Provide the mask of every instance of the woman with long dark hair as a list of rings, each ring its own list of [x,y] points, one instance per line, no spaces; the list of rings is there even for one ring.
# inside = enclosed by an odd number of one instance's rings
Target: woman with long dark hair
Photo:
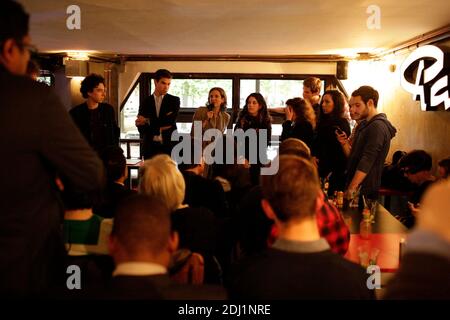
[[[249,162],[254,162],[250,160],[256,158],[258,163],[250,163],[250,172],[252,183],[256,185],[259,183],[259,176],[262,163],[261,162],[262,158],[266,163],[267,155],[267,148],[270,144],[271,136],[271,119],[268,112],[266,102],[263,96],[259,93],[252,93],[247,97],[245,105],[240,113],[235,127],[235,131],[241,129],[245,132],[249,130],[255,130],[257,138],[256,148],[252,148],[252,150],[256,149],[257,153],[251,157],[250,152],[250,144],[247,136],[245,139],[245,157]],[[266,147],[264,150],[260,150],[259,142],[261,130],[266,130]]]
[[[297,97],[286,101],[286,106],[285,112],[286,116],[286,120],[283,124],[283,130],[281,136],[281,142],[289,138],[295,138],[301,140],[307,144],[309,148],[312,148],[314,136],[314,130],[316,126],[316,118],[314,110],[307,100]]]
[[[314,154],[318,160],[319,174],[322,179],[329,178],[329,186],[328,193],[331,195],[335,191],[341,191],[345,190],[346,179],[345,174],[347,159],[337,138],[337,134],[345,132],[348,137],[350,134],[350,125],[344,114],[345,110],[345,97],[339,90],[327,90],[322,97],[321,106],[321,117],[317,127],[317,133],[314,150]]]

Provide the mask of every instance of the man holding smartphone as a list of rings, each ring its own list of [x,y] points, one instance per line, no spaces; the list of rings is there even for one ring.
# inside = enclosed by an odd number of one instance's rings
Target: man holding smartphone
[[[387,119],[386,115],[377,111],[377,107],[379,96],[378,91],[369,86],[362,86],[353,92],[349,103],[350,107],[350,111],[353,115],[353,119],[360,122],[352,145],[348,163],[347,172],[348,184],[346,194],[349,199],[360,187],[360,195],[370,199],[378,199],[378,192],[381,182],[381,176],[385,159],[389,150],[391,139],[395,136],[396,130]]]

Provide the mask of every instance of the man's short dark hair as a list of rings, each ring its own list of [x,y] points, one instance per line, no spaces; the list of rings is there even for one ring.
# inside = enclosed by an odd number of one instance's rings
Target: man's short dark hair
[[[155,80],[158,81],[162,78],[166,78],[171,79],[173,78],[173,76],[169,70],[165,69],[160,69],[156,71],[154,77]]]
[[[86,76],[81,83],[80,91],[82,94],[83,98],[88,98],[88,92],[92,92],[101,82],[105,85],[105,80],[101,75],[95,74],[91,74],[87,76]]]
[[[370,86],[361,86],[356,90],[352,93],[352,97],[355,97],[360,96],[364,103],[367,104],[370,99],[372,99],[374,104],[374,106],[376,109],[379,98],[379,94],[377,90]]]
[[[279,171],[274,175],[265,175],[261,176],[261,184],[264,198],[269,202],[279,220],[284,223],[291,221],[297,221],[313,217],[315,216],[316,208],[316,200],[320,191],[320,185],[317,170],[311,162],[305,159],[292,155],[281,155],[279,158]]]
[[[101,158],[105,166],[107,175],[108,181],[113,182],[119,179],[124,175],[126,166],[126,159],[123,151],[121,147],[115,146],[111,146],[104,149],[101,154]]]
[[[432,158],[430,154],[423,150],[415,150],[410,152],[401,158],[400,162],[400,166],[404,171],[408,173],[413,174],[423,171],[430,171],[432,167]]]
[[[167,246],[171,231],[170,213],[166,206],[158,199],[144,195],[138,194],[128,197],[120,203],[116,210],[112,232],[111,233],[131,256],[138,255],[140,252],[145,251],[156,254],[162,252]]]
[[[29,15],[25,11],[22,5],[14,1],[6,0],[2,0],[0,3],[0,49],[2,49],[4,42],[8,39],[14,39],[19,46],[21,46],[24,37],[28,35],[29,29]]]

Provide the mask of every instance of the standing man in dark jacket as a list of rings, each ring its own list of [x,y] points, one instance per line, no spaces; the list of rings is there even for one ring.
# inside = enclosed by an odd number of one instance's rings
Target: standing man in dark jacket
[[[34,81],[25,75],[30,54],[31,40],[28,34],[29,17],[20,4],[9,0],[0,1],[0,127],[2,131],[0,142],[4,155],[0,159],[0,296],[6,295],[10,296],[37,294],[43,292],[52,284],[55,277],[60,274],[64,277],[65,271],[61,267],[64,250],[60,226],[63,212],[55,185],[56,174],[62,178],[74,188],[82,192],[91,192],[100,188],[103,175],[103,169],[100,161],[81,135],[58,98],[48,86]]]
[[[351,151],[348,163],[347,175],[348,179],[347,195],[351,195],[361,187],[360,194],[375,200],[378,196],[378,190],[381,184],[381,177],[385,159],[389,150],[391,139],[395,136],[396,130],[387,119],[385,114],[377,112],[377,106],[379,95],[375,89],[369,86],[363,86],[352,93],[350,101],[350,109],[354,120],[361,121],[351,147]]]
[[[118,146],[120,131],[116,119],[114,110],[112,106],[103,102],[105,98],[105,81],[102,76],[95,74],[90,74],[82,81],[80,91],[85,99],[87,99],[85,103],[75,106],[70,112],[71,116],[83,135],[89,143],[96,151],[100,153],[107,147],[114,146]]]
[[[139,131],[143,137],[143,154],[146,159],[151,157],[159,153],[171,154],[172,145],[171,138],[172,132],[176,130],[176,121],[180,106],[180,101],[179,97],[168,94],[172,78],[170,71],[164,69],[160,69],[156,71],[154,78],[154,93],[145,99],[143,103],[139,108],[138,116],[135,123]]]

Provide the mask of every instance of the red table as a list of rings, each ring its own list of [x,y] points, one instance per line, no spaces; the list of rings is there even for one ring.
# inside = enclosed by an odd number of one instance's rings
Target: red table
[[[385,233],[383,234],[371,234],[369,239],[362,239],[359,234],[352,234],[351,237],[348,251],[345,257],[354,262],[359,264],[359,255],[358,248],[362,247],[366,252],[370,252],[371,249],[376,248],[380,250],[378,255],[377,264],[380,268],[382,272],[394,272],[398,269],[399,263],[399,248],[400,240],[406,237],[406,234],[402,233]]]

